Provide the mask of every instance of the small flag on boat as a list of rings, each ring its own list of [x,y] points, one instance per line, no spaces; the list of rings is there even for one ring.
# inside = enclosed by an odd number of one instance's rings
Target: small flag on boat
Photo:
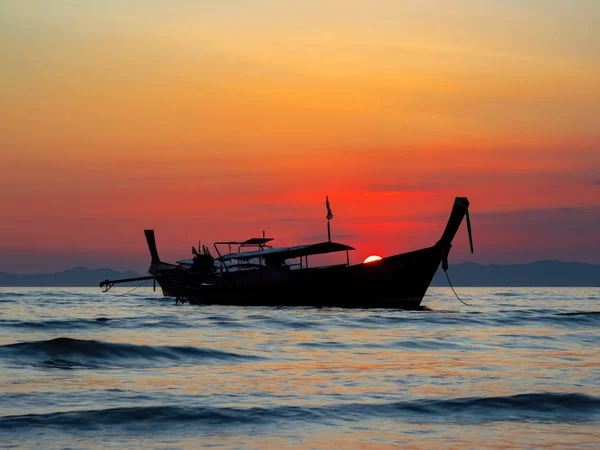
[[[332,219],[333,217],[332,210],[331,212],[330,204],[328,198],[328,196],[326,196],[326,201],[327,215],[327,219],[328,221]]]

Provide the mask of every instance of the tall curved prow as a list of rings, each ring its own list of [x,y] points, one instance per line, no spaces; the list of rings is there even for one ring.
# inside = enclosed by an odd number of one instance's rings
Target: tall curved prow
[[[456,197],[448,222],[441,238],[435,245],[442,251],[442,267],[445,272],[448,268],[448,255],[452,246],[452,242],[461,224],[464,217],[466,216],[467,227],[471,252],[472,254],[474,252],[470,219],[468,210],[470,203],[466,197]]]
[[[154,230],[143,230],[146,238],[150,253],[151,257],[151,264],[161,263],[158,253],[155,239]]]
[[[154,231],[155,230],[144,230],[144,232],[150,253],[151,257],[151,261],[148,273],[154,278],[154,290],[156,286],[157,281],[165,296],[177,296],[173,287],[178,285],[177,281],[177,272],[181,270],[177,264],[168,263],[161,260],[158,254]]]
[[[160,272],[167,270],[172,270],[177,268],[177,265],[165,262],[161,260],[158,254],[156,242],[154,232],[154,230],[144,230],[144,232],[147,242],[151,257],[151,263],[148,272],[153,275],[156,275]]]

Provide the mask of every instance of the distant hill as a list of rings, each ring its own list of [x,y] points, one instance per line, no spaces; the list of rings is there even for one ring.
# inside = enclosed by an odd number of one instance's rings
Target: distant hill
[[[600,265],[575,262],[566,262],[551,260],[539,261],[527,264],[503,265],[483,265],[472,263],[450,264],[448,274],[453,286],[467,286],[521,287],[583,287],[600,286]],[[440,267],[432,282],[431,286],[449,286],[446,277]]]
[[[579,287],[600,286],[600,265],[572,262],[554,261],[550,260],[516,265],[483,265],[472,263],[451,264],[448,272],[451,282],[455,286],[536,287]],[[98,286],[100,281],[107,279],[118,279],[145,276],[132,271],[121,272],[106,268],[93,270],[83,267],[75,267],[65,271],[54,273],[19,275],[0,272],[0,286],[41,287],[71,287]],[[432,280],[432,286],[447,286],[448,284],[441,267]],[[139,285],[140,281],[121,285],[126,286]]]
[[[100,281],[107,279],[114,279],[131,278],[143,276],[133,271],[127,271],[121,272],[106,268],[92,270],[81,266],[59,272],[39,274],[12,274],[4,272],[0,272],[0,286],[39,287],[72,287],[99,286]],[[138,285],[142,282],[136,282],[132,283],[125,283],[121,286],[134,285]]]

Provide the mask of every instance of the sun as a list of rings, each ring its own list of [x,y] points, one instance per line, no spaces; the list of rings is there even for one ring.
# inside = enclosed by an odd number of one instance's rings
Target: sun
[[[380,260],[382,259],[382,257],[377,255],[371,255],[364,259],[363,263],[368,263]]]

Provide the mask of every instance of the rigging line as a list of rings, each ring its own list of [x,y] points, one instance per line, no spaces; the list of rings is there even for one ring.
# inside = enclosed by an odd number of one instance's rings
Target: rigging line
[[[448,271],[444,270],[445,275],[452,290],[457,299],[466,306],[471,306],[467,304],[466,304],[457,294],[453,287],[447,272]]]
[[[148,279],[141,284],[140,285],[135,287],[129,291],[126,292],[115,296],[116,297],[121,297],[130,293],[134,291],[140,287],[141,287],[149,281]]]

